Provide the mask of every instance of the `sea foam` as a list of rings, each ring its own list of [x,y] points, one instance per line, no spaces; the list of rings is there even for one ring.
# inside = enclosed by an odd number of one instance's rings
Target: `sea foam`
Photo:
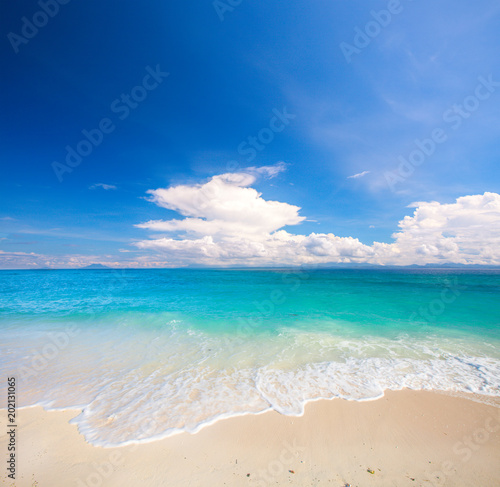
[[[39,347],[40,333],[25,337],[22,348],[10,348],[11,360],[23,365],[18,371],[22,386],[21,406],[41,405],[47,408],[76,408],[82,411],[73,421],[89,443],[101,446],[113,446],[154,440],[185,431],[193,433],[219,419],[244,414],[256,414],[273,409],[285,415],[301,416],[307,402],[325,398],[340,398],[359,401],[379,398],[387,390],[397,390],[403,388],[475,393],[492,396],[500,396],[500,356],[491,356],[491,344],[486,342],[434,337],[416,339],[405,335],[390,339],[371,335],[358,339],[287,329],[276,335],[239,337],[209,334],[191,329],[187,332],[177,320],[162,330],[84,330],[52,359],[40,364],[40,370],[33,369],[33,355]]]

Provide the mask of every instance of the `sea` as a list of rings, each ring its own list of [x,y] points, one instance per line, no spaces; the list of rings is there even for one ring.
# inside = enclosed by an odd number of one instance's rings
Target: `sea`
[[[458,269],[176,269],[0,270],[0,397],[7,398],[7,378],[15,377],[18,407],[41,406],[46,409],[75,409],[74,422],[89,443],[106,447],[152,441],[182,432],[193,432],[224,418],[274,410],[284,415],[301,416],[308,401],[338,398],[353,401],[375,400],[391,389],[435,390],[453,394],[474,393],[485,400],[500,395],[500,271]]]

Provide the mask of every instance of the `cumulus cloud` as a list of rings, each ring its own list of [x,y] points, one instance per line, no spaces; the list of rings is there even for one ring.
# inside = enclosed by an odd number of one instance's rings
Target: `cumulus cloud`
[[[455,203],[447,204],[441,204],[437,202],[416,202],[409,206],[416,208],[412,216],[407,216],[398,224],[401,230],[393,235],[396,241],[394,245],[404,253],[404,259],[411,262],[423,259],[427,262],[444,262],[488,264],[500,264],[500,195],[495,193],[485,193],[481,195],[471,195],[458,198]]]
[[[331,233],[291,234],[282,227],[300,224],[306,218],[299,215],[300,207],[282,202],[265,200],[252,186],[256,181],[259,173],[251,167],[249,172],[230,173],[214,176],[204,184],[180,185],[148,191],[151,201],[161,207],[178,212],[184,219],[152,220],[135,226],[163,234],[134,243],[139,249],[156,251],[171,263],[216,265],[278,265],[282,266],[327,263],[364,263],[401,265],[450,262],[468,264],[500,264],[500,195],[493,193],[465,196],[450,204],[435,202],[419,202],[412,205],[415,209],[413,216],[406,216],[399,224],[399,231],[393,234],[393,243],[374,242],[371,246],[364,244],[354,237],[340,237]],[[269,176],[267,168],[260,173]]]
[[[117,188],[116,186],[102,183],[97,183],[92,185],[88,188],[92,190],[100,188],[106,190],[116,190]]]
[[[352,237],[343,238],[330,234],[295,235],[282,230],[266,235],[259,239],[247,239],[243,237],[231,237],[220,239],[208,235],[198,239],[181,239],[163,238],[143,241],[136,244],[143,249],[152,249],[163,252],[182,263],[200,263],[208,265],[288,265],[311,264],[322,262],[356,262],[370,254],[371,249]]]
[[[203,184],[174,186],[166,189],[149,190],[150,200],[159,206],[176,211],[187,218],[180,220],[154,220],[137,225],[140,228],[165,232],[183,232],[200,235],[219,236],[240,236],[244,235],[248,238],[252,238],[257,235],[261,237],[271,233],[287,225],[296,225],[306,218],[298,215],[299,207],[281,202],[264,200],[259,192],[250,187],[256,180],[256,176],[248,173],[227,173],[212,177],[209,181]]]

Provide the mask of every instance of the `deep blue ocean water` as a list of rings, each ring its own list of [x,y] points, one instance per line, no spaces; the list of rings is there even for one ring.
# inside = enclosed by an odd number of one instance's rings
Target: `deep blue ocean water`
[[[20,406],[39,404],[47,408],[77,408],[83,410],[75,420],[88,441],[102,446],[149,440],[186,430],[192,432],[220,418],[275,409],[283,414],[300,415],[309,400],[338,397],[360,401],[380,397],[386,389],[408,388],[477,393],[487,396],[500,395],[500,271],[455,270],[305,270],[229,270],[158,269],[152,270],[94,270],[0,271],[0,367],[3,377],[17,376]]]

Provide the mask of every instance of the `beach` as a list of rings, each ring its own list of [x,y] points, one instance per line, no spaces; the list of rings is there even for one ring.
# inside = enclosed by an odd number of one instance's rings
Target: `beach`
[[[5,486],[185,486],[350,485],[493,486],[499,477],[500,355],[497,296],[500,289],[499,272],[342,270],[308,270],[226,271],[222,270],[160,270],[6,271],[0,274],[0,375],[5,378],[0,384],[1,407],[16,406],[15,418],[0,413],[5,441],[15,440],[15,485],[8,477],[10,461],[2,471]],[[0,447],[9,459],[9,443]]]
[[[78,411],[46,411],[38,406],[19,410],[17,479],[14,484],[3,476],[3,485],[28,486],[158,486],[263,486],[267,485],[398,486],[500,486],[500,401],[496,398],[486,398],[490,404],[434,392],[402,390],[388,391],[381,399],[359,402],[339,399],[315,401],[307,405],[303,417],[290,417],[271,411],[261,414],[229,418],[205,427],[195,434],[182,433],[160,440],[111,448],[96,447],[87,443],[74,424],[68,422]],[[2,409],[1,420],[2,431],[6,426],[6,411]],[[470,395],[472,399],[485,397]]]
[[[40,0],[0,2],[4,69],[1,203],[0,208],[0,487],[315,487],[500,487],[500,123],[499,1],[472,2],[392,0],[380,2],[244,2],[240,0],[197,2],[101,2]]]

